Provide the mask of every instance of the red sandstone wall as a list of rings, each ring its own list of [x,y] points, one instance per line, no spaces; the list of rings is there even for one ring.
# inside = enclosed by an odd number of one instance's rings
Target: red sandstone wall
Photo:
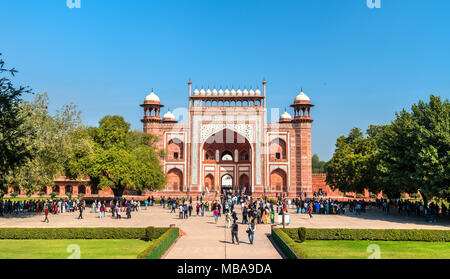
[[[351,198],[356,197],[356,193],[346,193],[344,196],[344,193],[338,190],[332,190],[331,187],[326,184],[326,175],[325,173],[322,173],[318,174],[312,174],[313,192],[314,192],[318,193],[321,188],[323,193],[326,193],[327,197],[338,197],[340,198],[347,197]],[[369,198],[370,195],[368,190],[364,190],[364,198]]]

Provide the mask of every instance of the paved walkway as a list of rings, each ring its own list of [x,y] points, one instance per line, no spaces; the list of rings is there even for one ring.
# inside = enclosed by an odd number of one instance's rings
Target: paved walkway
[[[0,218],[0,227],[144,227],[148,226],[167,227],[174,224],[185,233],[168,252],[164,257],[174,259],[263,259],[282,258],[276,250],[267,236],[271,229],[271,225],[257,225],[254,244],[250,246],[246,232],[247,226],[239,223],[239,233],[240,245],[231,245],[231,234],[230,229],[225,229],[225,218],[221,217],[216,225],[212,216],[212,212],[206,212],[204,217],[194,216],[188,219],[179,219],[178,214],[170,213],[168,209],[164,209],[159,206],[155,206],[148,209],[133,213],[131,219],[112,219],[109,212],[104,219],[99,219],[95,213],[85,212],[82,220],[77,219],[78,213],[67,213],[49,216],[50,223],[43,223],[43,215],[9,218]],[[409,229],[450,229],[450,221],[441,219],[439,223],[432,224],[426,223],[423,218],[410,217],[410,218],[393,215],[387,216],[377,209],[370,209],[359,217],[351,213],[344,216],[336,215],[315,215],[310,219],[308,215],[291,213],[291,224],[287,227],[336,228],[371,228],[375,229],[386,228]],[[240,206],[236,206],[240,223],[242,219]],[[290,212],[295,211],[291,208]]]
[[[254,244],[250,245],[246,231],[248,225],[243,225],[239,223],[242,219],[242,215],[238,214],[239,235],[240,245],[232,244],[231,237],[231,229],[225,227],[225,218],[221,217],[216,224],[213,217],[200,217],[194,216],[180,224],[180,227],[186,234],[178,240],[176,244],[169,251],[165,257],[169,259],[188,259],[192,258],[201,259],[281,259],[281,256],[274,247],[268,237],[270,233],[271,229],[270,225],[257,225],[257,229],[255,233]],[[207,212],[207,216],[211,216],[211,212]]]

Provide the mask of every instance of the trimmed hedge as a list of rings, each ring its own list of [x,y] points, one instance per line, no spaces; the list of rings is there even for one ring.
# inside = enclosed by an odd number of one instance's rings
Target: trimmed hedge
[[[162,234],[159,238],[153,241],[152,242],[148,247],[137,256],[137,259],[160,259],[162,256],[178,237],[179,235],[179,229],[177,228],[169,228],[166,232]]]
[[[306,239],[306,228],[302,227],[300,228],[298,228],[297,232],[298,236],[298,240],[301,242],[304,242]]]
[[[274,228],[272,229],[272,233],[271,235],[274,241],[280,249],[281,249],[288,259],[299,259],[303,258],[303,259],[307,258],[307,254],[302,250],[300,248],[291,237],[282,230],[283,229],[278,228]]]
[[[450,242],[450,230],[433,230],[411,229],[326,229],[306,228],[306,240],[369,240],[392,241],[414,241],[437,242]],[[288,236],[294,240],[300,241],[297,228],[287,228],[283,230]]]
[[[0,239],[141,239],[150,240],[158,238],[169,229],[167,228],[157,228],[150,227],[146,228],[0,228]]]

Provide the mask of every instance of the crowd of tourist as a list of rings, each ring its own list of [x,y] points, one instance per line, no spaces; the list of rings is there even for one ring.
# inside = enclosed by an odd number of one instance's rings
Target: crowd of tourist
[[[399,215],[408,217],[413,216],[424,217],[426,221],[432,223],[437,221],[438,217],[444,217],[449,216],[449,211],[445,203],[442,203],[441,208],[435,201],[429,202],[426,206],[422,200],[403,200],[399,199],[391,200],[387,200],[382,198],[377,200],[372,204],[387,215],[391,215],[391,209],[396,210]]]
[[[69,212],[74,212],[78,210],[81,204],[85,206],[85,202],[81,202],[80,200],[71,200],[67,199],[55,200],[48,200],[40,199],[38,200],[30,199],[28,200],[0,200],[0,216],[11,215],[19,215],[37,213],[43,213],[47,209],[49,213],[56,214],[64,213]]]
[[[105,218],[105,213],[111,213],[111,218],[122,219],[122,214],[126,214],[127,219],[131,218],[131,213],[137,211],[141,211],[141,202],[137,201],[123,199],[106,201],[98,201],[96,200],[87,205],[86,200],[74,199],[57,199],[53,200],[47,199],[40,199],[18,200],[4,199],[6,200],[0,200],[0,217],[5,217],[24,216],[38,214],[44,214],[45,216],[44,222],[49,222],[48,215],[55,215],[73,212],[79,212],[78,219],[83,219],[83,213],[87,206],[91,208],[90,213],[94,213],[98,214],[98,218]],[[145,209],[154,204],[154,198],[148,199],[144,201]]]
[[[195,203],[191,195],[188,199],[182,198],[161,197],[157,202],[153,196],[143,201],[143,205],[146,209],[158,202],[161,207],[170,209],[170,213],[177,213],[180,219],[187,219],[193,215],[203,216],[210,211],[216,221],[224,214],[228,228],[232,222],[237,221],[235,207],[239,204],[242,216],[241,224],[247,224],[254,219],[256,224],[275,224],[275,216],[289,213],[308,214],[310,218],[318,214],[329,215],[333,214],[342,215],[349,214],[360,215],[366,211],[368,207],[376,208],[388,215],[395,208],[399,215],[410,217],[411,215],[422,216],[429,222],[435,222],[439,216],[448,216],[449,212],[444,202],[441,207],[435,202],[430,202],[426,207],[422,201],[410,200],[388,200],[381,198],[374,201],[357,200],[339,201],[328,198],[324,195],[318,195],[312,198],[299,197],[291,198],[280,195],[274,199],[235,195],[230,192],[219,196],[213,201],[204,199],[204,195],[197,196]],[[118,200],[100,201],[96,200],[87,205],[86,200],[72,199],[62,199],[52,200],[38,199],[20,200],[2,199],[0,203],[0,216],[13,216],[31,214],[63,214],[69,212],[79,212],[79,219],[83,219],[83,213],[87,206],[91,208],[89,212],[98,214],[98,218],[105,218],[107,212],[112,218],[121,219],[123,215],[131,219],[131,212],[140,211],[142,205],[140,201],[122,199]],[[48,216],[43,220],[48,221]]]

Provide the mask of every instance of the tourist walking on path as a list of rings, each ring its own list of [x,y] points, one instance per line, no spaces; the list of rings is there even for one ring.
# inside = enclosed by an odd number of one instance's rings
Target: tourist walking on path
[[[127,217],[127,219],[130,219],[131,217],[131,211],[132,209],[130,203],[127,207],[126,211]]]
[[[120,205],[117,205],[116,208],[116,213],[117,219],[121,219],[121,210]]]
[[[233,223],[231,231],[232,235],[232,244],[236,244],[235,243],[234,239],[236,239],[237,246],[238,244],[239,246],[238,230],[238,225],[234,220],[234,223]]]
[[[248,220],[248,210],[246,206],[244,206],[242,214],[243,214],[243,219],[242,224],[247,224]]]
[[[251,244],[253,244],[254,238],[254,236],[256,229],[255,219],[252,219],[252,220],[249,224],[248,230],[247,231],[250,243]]]
[[[313,205],[311,202],[308,209],[308,213],[311,219],[313,217],[312,214],[313,209]]]
[[[218,208],[216,208],[213,213],[214,218],[215,220],[216,225],[218,220],[219,214],[220,212]]]
[[[183,206],[184,205],[180,204],[178,210],[179,208],[179,219],[183,219],[184,218],[183,214],[184,216],[184,211]]]
[[[115,202],[111,201],[111,208],[112,218],[116,217],[115,216],[116,209],[116,205]]]
[[[80,211],[78,218],[79,219],[83,219],[83,216],[82,216],[84,209],[83,205],[82,205],[80,201],[79,208],[79,213]]]
[[[230,228],[231,224],[232,217],[229,211],[227,211],[225,215],[226,223],[226,228]]]
[[[45,218],[43,222],[47,222],[48,224],[49,220],[48,217],[49,211],[49,207],[47,203],[45,206]]]

